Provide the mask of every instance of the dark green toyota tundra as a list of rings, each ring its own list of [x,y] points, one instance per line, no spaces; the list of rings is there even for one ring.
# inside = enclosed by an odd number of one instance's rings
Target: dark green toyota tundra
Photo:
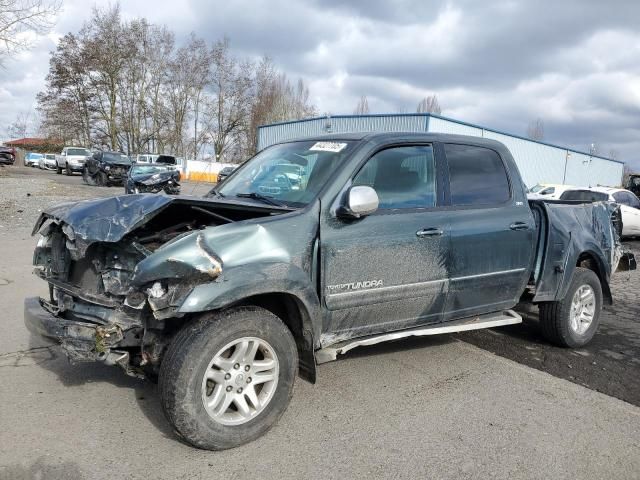
[[[265,433],[287,408],[296,374],[315,382],[316,366],[358,346],[406,337],[492,327],[522,322],[512,308],[521,301],[537,304],[544,336],[559,346],[578,347],[590,342],[598,327],[602,305],[612,301],[609,278],[617,268],[635,269],[635,259],[622,251],[617,232],[620,219],[615,203],[572,204],[529,200],[512,156],[503,144],[486,139],[438,134],[377,133],[337,135],[279,143],[264,150],[233,172],[226,181],[203,198],[146,194],[122,196],[57,206],[42,213],[33,231],[40,236],[34,255],[35,273],[49,284],[49,297],[25,299],[25,323],[32,332],[57,340],[72,361],[95,360],[122,367],[128,374],[156,378],[166,416],[180,436],[193,445],[208,449],[223,449],[246,443]]]

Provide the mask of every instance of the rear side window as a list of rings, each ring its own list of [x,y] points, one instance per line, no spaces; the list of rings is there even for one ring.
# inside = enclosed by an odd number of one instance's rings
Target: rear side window
[[[617,192],[613,194],[613,196],[616,202],[621,204],[635,208],[640,208],[640,202],[637,197],[633,194],[629,192]]]
[[[445,144],[445,152],[449,167],[450,191],[452,205],[460,206],[495,205],[507,202],[510,198],[510,190],[508,178],[503,162],[496,152],[486,148],[474,146],[453,144]]]

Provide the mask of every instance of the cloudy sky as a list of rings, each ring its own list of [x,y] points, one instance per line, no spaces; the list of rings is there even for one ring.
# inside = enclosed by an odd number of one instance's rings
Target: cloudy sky
[[[421,97],[437,93],[444,115],[523,135],[530,121],[540,116],[545,124],[545,140],[585,151],[594,141],[605,156],[615,149],[619,157],[640,171],[640,1],[546,0],[439,1],[417,0],[230,0],[213,2],[204,0],[123,0],[120,7],[125,18],[144,16],[153,23],[170,25],[179,41],[192,31],[212,41],[226,34],[239,55],[259,56],[267,53],[290,77],[303,77],[310,87],[312,99],[322,113],[351,114],[360,96],[367,95],[372,113],[414,111]],[[34,108],[36,93],[43,88],[50,53],[61,34],[78,29],[91,14],[90,0],[66,0],[53,33],[36,41],[33,50],[6,64],[0,75],[0,138],[17,113]]]

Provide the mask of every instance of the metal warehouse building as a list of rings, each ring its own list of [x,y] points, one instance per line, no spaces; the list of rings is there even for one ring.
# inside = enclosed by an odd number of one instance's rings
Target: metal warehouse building
[[[623,162],[559,146],[532,140],[519,136],[433,114],[377,114],[375,115],[349,115],[321,117],[261,126],[258,131],[258,148],[261,149],[282,141],[330,133],[361,132],[433,132],[459,134],[490,138],[500,141],[510,149],[520,170],[526,185],[530,187],[538,183],[554,183],[581,186],[617,186],[621,184],[623,172]]]

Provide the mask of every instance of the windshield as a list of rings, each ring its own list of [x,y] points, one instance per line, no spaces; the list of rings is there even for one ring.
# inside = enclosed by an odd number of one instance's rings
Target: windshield
[[[67,155],[74,156],[87,156],[91,154],[88,150],[80,148],[71,148],[67,150]]]
[[[163,172],[170,170],[170,168],[164,166],[158,165],[133,165],[131,172],[133,174],[153,174]]]
[[[55,154],[45,154],[45,158],[50,159],[56,160],[55,159]]]
[[[130,162],[129,158],[125,155],[121,153],[113,152],[104,152],[103,155],[102,160],[106,162],[131,163]]]
[[[242,166],[217,190],[211,191],[211,195],[218,193],[226,197],[245,197],[250,194],[254,200],[258,201],[258,197],[266,197],[275,203],[291,207],[302,207],[312,201],[331,175],[353,148],[353,142],[345,141],[308,141],[287,143],[272,146],[262,151]]]
[[[534,186],[528,191],[531,193],[537,193],[545,187],[546,186],[538,184]]]

